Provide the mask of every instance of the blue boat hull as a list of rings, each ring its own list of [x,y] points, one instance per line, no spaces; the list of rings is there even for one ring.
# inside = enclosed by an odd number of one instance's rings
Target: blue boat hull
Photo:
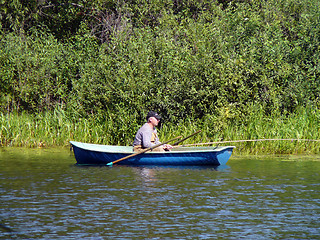
[[[186,148],[174,149],[169,152],[149,152],[137,155],[117,163],[117,165],[132,165],[136,166],[143,165],[165,165],[186,166],[190,166],[194,165],[201,166],[211,165],[216,166],[226,164],[232,153],[234,146],[222,147],[217,148],[213,147],[191,148]],[[129,151],[127,146],[125,151],[116,149],[116,146],[99,145],[74,142],[70,142],[72,145],[77,164],[104,165],[134,153]],[[114,147],[117,151],[112,151]]]

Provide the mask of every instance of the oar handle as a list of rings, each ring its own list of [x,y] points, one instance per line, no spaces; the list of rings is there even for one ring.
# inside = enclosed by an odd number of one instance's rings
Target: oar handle
[[[151,147],[145,149],[140,152],[135,153],[125,157],[119,159],[109,163],[106,165],[112,166],[113,164],[127,159],[144,153],[158,147],[168,143],[172,141],[176,140],[182,137],[183,136],[178,136],[178,137],[171,139],[162,143],[157,144]]]
[[[180,140],[174,143],[172,146],[175,146],[179,144],[189,138],[201,132],[201,130],[198,130],[198,131]]]

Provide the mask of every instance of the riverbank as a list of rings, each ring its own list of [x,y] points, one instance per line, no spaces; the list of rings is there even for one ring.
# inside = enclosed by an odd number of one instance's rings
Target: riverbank
[[[266,117],[258,113],[247,116],[246,124],[239,124],[232,122],[229,118],[221,119],[215,119],[210,117],[200,120],[183,120],[177,125],[164,122],[159,130],[159,138],[164,141],[180,135],[187,136],[199,130],[202,132],[182,143],[185,144],[216,142],[212,145],[236,145],[235,154],[316,154],[320,152],[320,137],[319,110],[313,109],[302,109],[298,112],[285,117],[276,116]],[[35,115],[24,113],[16,113],[0,114],[0,146],[15,147],[43,148],[48,147],[65,147],[69,146],[69,141],[73,140],[77,141],[101,144],[120,145],[131,145],[136,131],[142,123],[138,124],[138,120],[121,119],[115,117],[103,122],[97,120],[93,118],[84,119],[71,119],[63,112],[56,111],[51,113],[46,113]]]
[[[97,0],[89,1],[84,5],[67,4],[63,7],[56,1],[48,7],[45,1],[26,1],[18,0],[13,3],[7,1],[3,8],[10,12],[10,18],[0,18],[0,57],[1,61],[0,78],[0,146],[41,147],[68,146],[70,140],[93,143],[119,145],[131,145],[136,131],[144,122],[148,111],[153,110],[161,114],[163,120],[159,133],[160,140],[164,141],[180,135],[187,136],[201,129],[202,133],[188,140],[183,144],[225,141],[236,146],[235,154],[255,154],[318,153],[320,143],[301,139],[320,140],[320,92],[319,71],[320,47],[319,1],[237,1],[232,3],[228,1],[182,1],[176,4],[157,1],[144,2],[115,1],[111,4],[104,4]],[[253,141],[257,139],[276,139],[271,141]],[[254,140],[251,142],[243,142],[239,140]]]

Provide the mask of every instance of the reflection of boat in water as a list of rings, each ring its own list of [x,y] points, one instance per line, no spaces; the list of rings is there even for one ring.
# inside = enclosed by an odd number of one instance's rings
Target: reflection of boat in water
[[[127,165],[140,166],[144,165],[165,166],[214,166],[225,165],[229,159],[232,153],[234,146],[225,146],[223,147],[178,147],[174,148],[170,151],[162,152],[148,152],[131,157],[116,164],[121,165]],[[92,165],[99,164],[107,164],[130,155],[133,154],[133,149],[129,146],[117,146],[107,145],[91,144],[71,141],[77,164],[88,164]]]
[[[230,167],[230,166],[229,166],[225,164],[221,165],[160,165],[139,165],[134,168],[136,168],[142,170],[142,169],[155,170],[164,170],[168,169],[187,170],[210,170],[223,171],[231,168]],[[127,167],[129,166],[123,165],[120,166],[123,167]]]

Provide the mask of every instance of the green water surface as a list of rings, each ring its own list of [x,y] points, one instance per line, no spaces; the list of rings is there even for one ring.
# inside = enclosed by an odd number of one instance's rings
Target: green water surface
[[[130,167],[124,166],[102,167],[84,167],[76,166],[74,156],[66,149],[47,149],[1,148],[0,153],[0,192],[1,196],[0,219],[0,239],[320,239],[320,156],[305,156],[231,157],[227,165],[219,168],[207,167],[203,168],[193,167]]]

